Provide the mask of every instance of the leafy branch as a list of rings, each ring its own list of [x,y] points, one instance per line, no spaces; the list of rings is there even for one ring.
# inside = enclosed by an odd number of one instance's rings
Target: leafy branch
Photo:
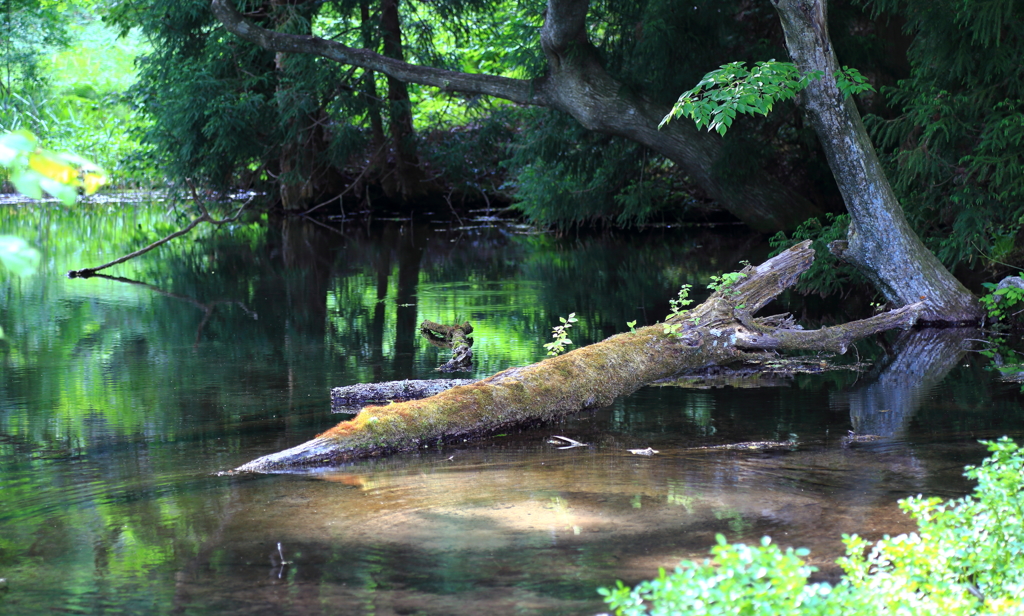
[[[69,207],[75,203],[80,191],[88,195],[95,193],[108,179],[103,170],[84,158],[71,153],[59,153],[41,148],[36,137],[32,133],[23,130],[0,135],[0,165],[8,170],[10,181],[19,192],[33,199],[41,199],[45,191]]]
[[[42,199],[44,191],[57,198],[66,205],[73,206],[80,192],[93,195],[107,180],[105,173],[90,161],[71,153],[57,153],[41,148],[36,137],[28,131],[17,131],[0,134],[0,167],[7,170],[9,180],[17,191],[32,199]],[[17,275],[24,276],[34,273],[41,259],[41,254],[24,240],[14,236],[2,235],[0,239],[0,264]]]
[[[812,71],[802,75],[792,62],[779,62],[774,59],[755,63],[752,68],[747,68],[744,62],[732,62],[706,74],[695,87],[683,93],[660,123],[659,128],[674,119],[685,116],[694,120],[698,128],[706,127],[724,136],[734,121],[738,113],[768,115],[776,103],[793,98],[813,81],[825,75],[822,71]],[[843,67],[836,76],[836,86],[845,97],[874,89],[860,72],[850,67]]]

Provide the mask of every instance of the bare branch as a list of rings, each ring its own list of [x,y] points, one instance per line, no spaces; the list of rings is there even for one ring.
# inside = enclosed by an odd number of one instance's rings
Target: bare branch
[[[192,187],[193,197],[202,214],[184,228],[156,241],[141,249],[112,261],[96,267],[69,271],[66,276],[70,278],[89,278],[96,274],[97,272],[125,262],[147,253],[176,238],[185,235],[201,223],[206,222],[218,226],[238,220],[245,208],[254,200],[255,196],[252,196],[242,204],[234,215],[228,218],[218,220],[213,218],[197,195],[194,187]]]

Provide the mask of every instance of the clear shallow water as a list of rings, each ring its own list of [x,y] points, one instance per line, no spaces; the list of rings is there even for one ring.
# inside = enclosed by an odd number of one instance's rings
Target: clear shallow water
[[[340,419],[329,413],[329,387],[365,381],[431,377],[444,358],[414,333],[420,320],[473,322],[478,376],[540,359],[556,317],[574,311],[582,319],[572,338],[582,344],[625,329],[625,321],[652,322],[668,311],[667,301],[683,281],[703,286],[710,274],[764,256],[743,238],[708,234],[566,241],[493,229],[455,230],[391,223],[368,234],[358,228],[337,234],[290,222],[240,227],[173,246],[110,272],[141,284],[105,279],[67,280],[62,273],[121,255],[154,239],[140,231],[164,220],[158,212],[105,206],[72,211],[49,205],[5,211],[0,230],[33,240],[48,256],[38,276],[0,282],[0,325],[5,333],[0,371],[0,548],[0,613],[263,614],[592,614],[603,610],[595,587],[652,576],[658,567],[705,555],[716,533],[751,542],[767,533],[783,544],[809,547],[823,579],[833,577],[844,531],[875,537],[912,528],[894,503],[907,494],[959,495],[970,489],[959,473],[984,455],[977,438],[1020,435],[1022,414],[1019,387],[994,381],[978,356],[961,352],[963,342],[927,340],[903,355],[898,341],[888,357],[875,345],[862,346],[862,356],[879,360],[875,372],[801,376],[758,388],[649,387],[607,408],[542,426],[445,448],[301,474],[219,477],[212,474],[308,439]],[[791,439],[800,443],[791,451],[762,452],[696,448],[745,441]],[[589,447],[561,450],[547,440],[556,433],[584,441]],[[843,442],[850,429],[883,437],[863,444]],[[625,451],[646,446],[660,451],[649,459]]]

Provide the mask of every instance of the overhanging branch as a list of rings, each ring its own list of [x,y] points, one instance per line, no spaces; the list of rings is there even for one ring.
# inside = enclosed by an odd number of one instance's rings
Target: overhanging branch
[[[257,26],[248,20],[235,9],[231,0],[211,0],[211,10],[228,31],[245,40],[272,51],[288,53],[301,53],[317,55],[337,62],[379,72],[404,82],[436,87],[446,92],[457,92],[488,95],[518,103],[545,106],[547,102],[537,81],[515,79],[491,75],[466,73],[416,65],[393,59],[365,49],[352,48],[337,42],[314,36],[282,33]]]

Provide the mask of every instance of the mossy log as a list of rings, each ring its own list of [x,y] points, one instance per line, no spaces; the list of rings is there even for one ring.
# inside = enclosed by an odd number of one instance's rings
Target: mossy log
[[[453,388],[429,398],[366,408],[352,420],[344,421],[310,441],[284,451],[264,456],[239,467],[238,471],[262,471],[328,464],[464,439],[528,423],[551,420],[568,413],[603,406],[656,380],[714,365],[728,365],[763,359],[767,352],[816,350],[843,353],[854,340],[886,330],[912,327],[923,305],[915,304],[866,319],[817,330],[804,330],[785,317],[751,317],[794,282],[811,264],[815,254],[806,241],[756,267],[748,266],[742,271],[743,277],[732,287],[715,292],[706,302],[665,322],[681,325],[673,334],[667,334],[664,323],[641,328],[528,366],[509,369],[471,384]]]

